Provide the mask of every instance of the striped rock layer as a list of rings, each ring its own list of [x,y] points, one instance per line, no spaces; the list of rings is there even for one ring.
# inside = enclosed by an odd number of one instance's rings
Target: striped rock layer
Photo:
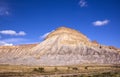
[[[91,42],[86,36],[79,32],[75,30],[68,28],[64,27],[60,27],[52,32],[46,37],[44,41],[38,44],[34,44],[15,46],[0,46],[0,64],[20,65],[37,65],[52,66],[69,65],[90,64],[120,64],[120,49],[118,49],[114,47],[101,45],[95,42]]]

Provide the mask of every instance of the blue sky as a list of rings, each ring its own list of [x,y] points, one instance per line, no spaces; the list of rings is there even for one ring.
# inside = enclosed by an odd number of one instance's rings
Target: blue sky
[[[86,35],[91,41],[93,40],[97,40],[100,44],[109,45],[115,46],[120,48],[120,0],[0,0],[0,45],[7,45],[24,44],[41,42],[46,34],[47,34],[51,31],[59,27],[64,26],[75,29]]]

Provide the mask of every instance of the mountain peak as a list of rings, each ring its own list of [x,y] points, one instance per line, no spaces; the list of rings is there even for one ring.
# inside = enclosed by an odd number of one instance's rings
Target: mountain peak
[[[58,28],[49,34],[46,38],[46,39],[56,36],[59,38],[63,39],[61,40],[66,40],[72,42],[70,41],[74,42],[72,41],[81,42],[90,42],[88,38],[86,37],[88,36],[86,36],[80,32],[70,28],[64,27],[60,27]]]

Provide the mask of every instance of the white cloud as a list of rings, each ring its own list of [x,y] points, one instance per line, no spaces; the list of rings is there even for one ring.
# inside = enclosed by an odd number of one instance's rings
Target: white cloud
[[[17,33],[15,31],[11,30],[4,30],[0,31],[1,34],[12,35],[16,35]]]
[[[0,41],[0,46],[12,46],[13,44],[12,43],[8,43],[3,41]]]
[[[93,22],[93,25],[97,26],[101,26],[105,25],[109,23],[109,20],[105,20],[101,21],[100,20]]]
[[[27,34],[23,31],[21,31],[17,34],[23,36]]]
[[[21,31],[17,33],[16,31],[12,30],[4,30],[0,31],[1,34],[9,35],[22,36],[26,35],[27,34],[23,31]]]
[[[39,37],[43,39],[47,37],[50,33],[54,31],[53,29],[51,32],[46,33]]]
[[[87,2],[84,0],[80,0],[79,3],[80,6],[82,7],[86,7],[87,6]]]

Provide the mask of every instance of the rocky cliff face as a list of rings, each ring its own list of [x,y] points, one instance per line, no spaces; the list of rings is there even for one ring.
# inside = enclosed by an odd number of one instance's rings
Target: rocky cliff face
[[[61,27],[51,33],[46,37],[44,41],[39,44],[32,45],[18,46],[12,46],[8,47],[4,46],[0,47],[0,63],[3,64],[12,64],[35,65],[44,65],[48,66],[63,65],[71,65],[88,64],[120,64],[120,50],[118,49],[112,48],[114,47],[104,46],[94,42],[91,42],[86,36],[79,32],[75,30],[69,28]]]

